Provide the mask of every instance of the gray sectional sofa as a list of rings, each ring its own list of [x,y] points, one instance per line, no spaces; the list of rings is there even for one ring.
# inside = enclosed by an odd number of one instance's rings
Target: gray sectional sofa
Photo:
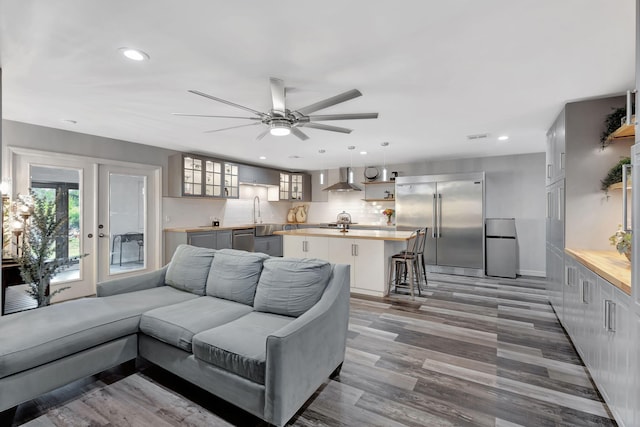
[[[70,382],[102,371],[140,356],[253,414],[274,425],[283,426],[328,377],[339,372],[344,359],[349,311],[349,266],[332,264],[316,259],[273,258],[263,254],[224,249],[220,251],[181,245],[168,265],[157,271],[98,284],[97,297],[70,301],[26,312],[0,317],[0,410],[6,415],[17,405]]]

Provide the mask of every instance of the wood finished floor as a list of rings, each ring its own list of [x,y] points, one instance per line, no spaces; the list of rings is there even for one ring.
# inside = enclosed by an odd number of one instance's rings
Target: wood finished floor
[[[548,302],[542,281],[531,279],[481,279],[431,273],[428,290],[413,302],[401,294],[385,299],[352,298],[346,358],[340,377],[325,383],[290,422],[296,426],[581,426],[616,426],[607,409]],[[14,425],[43,426],[93,425],[100,426],[262,426],[264,422],[158,368],[143,363],[136,372],[131,366],[125,365],[67,386],[19,406]]]

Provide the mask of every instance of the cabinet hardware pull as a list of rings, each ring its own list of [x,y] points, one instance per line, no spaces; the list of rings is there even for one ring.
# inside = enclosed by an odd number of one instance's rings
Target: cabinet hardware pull
[[[604,305],[603,316],[604,324],[603,326],[605,330],[608,330],[608,323],[609,309],[608,300],[603,300]]]
[[[616,310],[616,306],[615,302],[611,301],[609,301],[609,307],[610,305],[609,312],[609,318],[608,322],[609,324],[608,331],[612,332],[616,332],[616,321],[615,323],[616,318],[615,314]]]
[[[440,238],[442,237],[442,202],[443,204],[442,198],[442,194],[438,192],[438,228],[437,237]]]

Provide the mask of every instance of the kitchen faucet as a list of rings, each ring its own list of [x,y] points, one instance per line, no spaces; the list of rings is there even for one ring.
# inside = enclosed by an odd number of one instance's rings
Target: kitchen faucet
[[[258,218],[260,218],[260,223],[262,223],[261,213],[260,208],[260,201],[259,196],[256,195],[253,200],[253,222],[254,224],[258,223]],[[257,202],[258,211],[258,215],[256,218],[256,200]]]

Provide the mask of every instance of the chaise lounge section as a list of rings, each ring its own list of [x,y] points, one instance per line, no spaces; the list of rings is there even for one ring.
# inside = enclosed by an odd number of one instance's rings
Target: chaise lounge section
[[[25,401],[73,381],[102,371],[140,356],[257,416],[274,425],[283,426],[327,378],[339,370],[344,359],[349,305],[349,267],[319,260],[275,258],[262,254],[231,250],[213,250],[181,245],[168,265],[155,272],[99,283],[96,297],[72,301],[0,318],[0,411],[6,411]]]

